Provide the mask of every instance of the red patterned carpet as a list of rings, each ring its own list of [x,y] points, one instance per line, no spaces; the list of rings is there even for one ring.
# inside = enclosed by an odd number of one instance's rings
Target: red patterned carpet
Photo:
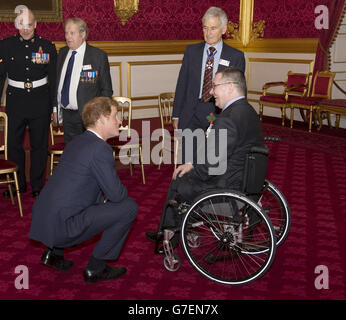
[[[272,123],[265,123],[263,127],[264,135],[282,137],[281,143],[267,142],[270,149],[270,162],[268,178],[280,188],[288,199],[292,213],[292,221],[290,233],[284,244],[278,248],[274,262],[269,271],[261,278],[247,285],[241,286],[227,286],[212,282],[196,272],[185,258],[180,248],[177,252],[182,259],[182,266],[179,272],[173,273],[165,270],[162,263],[163,256],[153,254],[153,244],[145,240],[145,231],[155,229],[159,218],[172,172],[172,166],[165,165],[159,170],[153,166],[145,166],[147,185],[142,185],[141,180],[140,169],[136,168],[132,177],[127,169],[119,170],[119,175],[133,197],[139,205],[138,215],[119,260],[111,265],[122,265],[128,268],[127,276],[116,281],[89,285],[84,283],[82,273],[97,240],[97,236],[79,246],[65,250],[66,257],[74,261],[76,265],[66,273],[52,270],[39,264],[43,246],[28,239],[33,201],[29,192],[22,197],[24,214],[24,218],[20,218],[17,206],[11,205],[9,200],[0,199],[0,299],[30,299],[99,300],[103,299],[128,300],[160,300],[181,299],[206,300],[293,299],[346,299],[346,231],[346,141],[345,130],[340,129],[333,132],[309,133],[304,130],[283,128]],[[29,273],[28,289],[16,289],[15,284],[16,277],[15,268],[19,265],[27,266]],[[316,289],[315,281],[319,274],[314,271],[321,265],[328,268],[329,289]]]

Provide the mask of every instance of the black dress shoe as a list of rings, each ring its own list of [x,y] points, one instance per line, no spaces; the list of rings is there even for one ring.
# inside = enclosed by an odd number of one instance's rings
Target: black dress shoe
[[[96,271],[86,268],[85,267],[83,275],[86,283],[95,283],[99,281],[104,281],[115,280],[122,276],[126,274],[126,268],[122,267],[110,267],[107,263],[104,269],[100,271]]]
[[[150,231],[149,231],[145,233],[147,239],[153,242],[162,241],[163,241],[163,234],[160,234],[159,236],[158,232]]]
[[[69,269],[74,265],[73,261],[65,260],[63,256],[58,255],[54,254],[52,250],[48,249],[46,249],[41,258],[41,264],[51,267],[58,270],[65,271]]]
[[[32,196],[33,198],[37,198],[39,196],[40,192],[40,190],[36,190],[32,191]]]

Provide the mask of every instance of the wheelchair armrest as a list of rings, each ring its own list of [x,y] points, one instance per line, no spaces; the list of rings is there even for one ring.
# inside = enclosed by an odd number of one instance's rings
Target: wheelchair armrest
[[[251,147],[250,152],[251,153],[259,153],[265,155],[269,155],[269,150],[267,146],[263,145],[264,146],[255,146]]]

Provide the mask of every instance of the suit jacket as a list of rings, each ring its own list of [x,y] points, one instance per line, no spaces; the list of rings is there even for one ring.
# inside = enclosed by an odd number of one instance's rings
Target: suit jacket
[[[110,72],[110,68],[107,55],[104,51],[98,48],[86,44],[86,48],[83,61],[83,66],[87,65],[91,65],[92,69],[87,71],[89,72],[98,71],[98,76],[95,82],[89,82],[80,80],[77,91],[77,98],[79,114],[80,112],[81,114],[85,104],[95,97],[102,96],[108,97],[112,97],[113,92],[112,87]],[[66,46],[61,48],[58,55],[57,66],[57,91],[58,91],[61,74],[62,70],[69,48],[70,47]]]
[[[182,177],[187,177],[179,185],[178,192],[190,199],[208,189],[232,188],[240,190],[242,183],[246,155],[253,146],[259,146],[263,145],[262,127],[257,113],[245,98],[233,103],[216,117],[215,121],[206,141],[206,145],[198,149],[197,154],[201,158],[203,152],[206,162],[199,164],[194,164],[194,168]],[[211,143],[215,141],[215,147]],[[217,158],[218,162],[214,163]]]
[[[173,117],[179,117],[179,128],[182,129],[189,128],[190,122],[196,111],[197,114],[196,106],[199,100],[200,88],[202,73],[201,75],[203,57],[205,42],[187,46],[184,56],[177,83],[175,94],[175,99],[173,107]],[[243,52],[242,52],[223,43],[223,47],[220,59],[222,59],[230,62],[229,66],[233,66],[238,68],[244,72],[245,70],[245,60]],[[227,67],[219,63],[218,70],[219,71]],[[205,110],[202,119],[210,112],[215,110]],[[210,102],[210,108],[215,108],[214,104]]]
[[[78,220],[77,215],[87,208],[94,205],[100,204],[104,201],[103,194],[111,202],[120,202],[127,197],[127,191],[121,182],[114,167],[114,160],[111,147],[103,140],[99,138],[93,133],[89,131],[85,131],[84,133],[77,137],[67,145],[61,158],[58,165],[42,190],[33,207],[31,228],[29,235],[30,238],[41,242],[51,247],[59,243],[64,243],[68,240],[72,242],[74,238],[79,236],[80,229],[71,230],[67,230],[65,222],[69,218],[74,217]]]

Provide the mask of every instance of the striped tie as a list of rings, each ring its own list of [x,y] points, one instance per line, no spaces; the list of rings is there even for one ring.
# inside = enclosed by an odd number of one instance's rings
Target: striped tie
[[[216,51],[215,47],[210,47],[209,50],[209,54],[207,57],[207,61],[206,61],[204,77],[203,83],[202,94],[202,99],[204,102],[208,102],[212,96],[211,97],[210,91],[212,87],[213,64],[214,62],[214,51]]]

